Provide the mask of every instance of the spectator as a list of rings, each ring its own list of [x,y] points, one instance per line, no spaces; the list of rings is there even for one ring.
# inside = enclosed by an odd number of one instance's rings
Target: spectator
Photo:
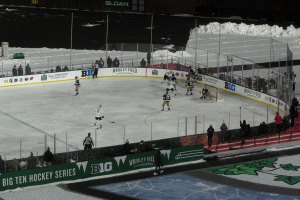
[[[96,65],[92,65],[93,70],[93,74],[92,78],[94,79],[95,78],[99,78],[97,77],[98,75],[98,69]]]
[[[49,166],[51,166],[54,160],[54,157],[51,151],[50,152],[50,147],[48,147],[43,156],[44,164],[44,165]]]
[[[123,149],[125,154],[129,154],[131,150],[131,146],[128,139],[127,138],[123,147]]]
[[[292,106],[293,104],[296,108],[297,107],[299,103],[297,98],[295,97],[293,97],[292,102]]]
[[[28,168],[28,162],[23,160],[22,159],[19,163],[19,168],[20,170],[24,170]]]
[[[154,157],[155,170],[154,175],[155,175],[159,174],[163,172],[163,170],[161,170],[161,167],[163,167],[163,165],[161,157],[161,153],[159,149],[157,149],[155,154]]]
[[[113,61],[113,67],[119,67],[120,63],[117,57],[115,57],[115,59]]]
[[[50,73],[53,73],[54,71],[54,70],[51,66]]]
[[[0,154],[0,174],[3,174],[5,171],[5,163]]]
[[[243,124],[240,120],[241,134],[241,141],[242,139],[241,143],[242,145],[245,144],[246,131],[247,127],[246,120],[243,120]]]
[[[23,69],[22,65],[19,65],[18,71],[18,75],[21,76],[25,73],[23,73]]]
[[[208,147],[211,147],[213,135],[214,133],[214,128],[212,126],[211,124],[207,130],[208,142]]]
[[[104,66],[104,62],[102,58],[101,57],[98,63],[98,67],[100,68],[103,68]]]
[[[227,134],[228,127],[227,126],[224,121],[223,122],[220,127],[220,131],[221,130],[219,139],[223,144],[225,141],[225,137],[227,142],[228,141]]]
[[[144,58],[142,58],[142,60],[140,61],[140,65],[143,69],[146,65],[146,62]]]
[[[62,70],[61,71],[61,67],[62,66],[58,65],[57,64],[55,72],[56,71],[57,72],[61,72]]]
[[[281,130],[281,123],[282,119],[279,113],[280,112],[276,112],[275,118],[274,118],[276,126],[276,133],[278,133],[279,134]]]
[[[145,144],[143,140],[141,140],[138,147],[138,152],[145,152],[146,148]]]
[[[12,162],[12,165],[11,165],[13,169],[13,171],[18,171],[19,169],[19,162],[15,157]]]
[[[246,125],[245,134],[245,138],[247,138],[251,137],[251,131],[250,124],[248,124]]]
[[[112,67],[112,60],[108,55],[107,62],[107,67],[110,67],[108,68]]]
[[[35,157],[34,157],[32,152],[31,152],[29,157],[27,159],[28,167],[27,165],[28,169],[32,169],[36,167],[37,166],[37,162]]]
[[[281,126],[283,131],[286,131],[289,127],[290,129],[291,124],[290,124],[288,116],[284,116],[282,120]]]
[[[31,75],[31,69],[29,64],[27,64],[25,68],[25,74],[27,75]]]
[[[18,76],[18,71],[16,66],[15,64],[12,70],[13,77],[14,76]]]
[[[94,147],[93,139],[91,137],[91,133],[88,133],[88,134],[87,138],[86,136],[83,142],[84,150],[88,149],[92,149],[93,145]]]
[[[294,123],[295,119],[297,116],[297,112],[298,112],[296,107],[295,107],[293,103],[290,107],[289,111],[291,122],[291,127],[294,127]]]
[[[296,74],[292,75],[292,90],[295,91],[296,81]]]
[[[160,67],[161,69],[165,69],[166,68],[164,64],[162,63],[161,62]]]
[[[277,89],[277,78],[278,74],[272,70],[270,74],[270,86],[271,88],[269,89],[275,88],[273,89]]]
[[[66,64],[62,70],[63,71],[68,71],[69,69],[67,65]]]
[[[268,133],[268,128],[265,122],[264,122],[260,123],[260,124],[258,128],[258,133],[259,135],[263,135]]]
[[[150,65],[151,61],[151,53],[149,51],[147,54],[147,64]]]

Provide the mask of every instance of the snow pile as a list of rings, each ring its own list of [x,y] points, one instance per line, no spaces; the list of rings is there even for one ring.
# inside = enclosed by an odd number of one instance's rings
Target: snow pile
[[[189,57],[193,56],[191,55],[185,51],[181,52],[183,51],[177,51],[174,53],[173,53],[168,50],[158,50],[154,52],[153,52],[152,56],[155,57],[161,57],[163,59],[167,59],[168,56],[168,58],[175,57],[179,58],[184,57]]]
[[[208,33],[219,34],[219,29],[220,27],[221,34],[236,35],[260,36],[277,37],[300,37],[300,28],[296,28],[292,25],[289,26],[285,29],[276,25],[272,26],[266,25],[268,24],[262,25],[256,25],[252,24],[248,25],[244,23],[238,24],[229,22],[221,24],[217,22],[213,22],[206,25],[202,25],[197,28],[197,33]]]

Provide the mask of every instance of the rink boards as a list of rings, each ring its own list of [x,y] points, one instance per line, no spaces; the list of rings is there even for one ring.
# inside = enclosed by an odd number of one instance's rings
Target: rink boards
[[[276,97],[269,95],[247,88],[228,82],[212,77],[204,75],[199,75],[197,79],[198,83],[210,85],[218,88],[230,93],[242,96],[247,98],[279,108],[283,112],[287,112],[289,108],[287,104],[281,100]],[[0,87],[20,86],[24,85],[33,84],[39,84],[55,82],[63,81],[67,81],[74,80],[75,76],[79,77],[81,79],[88,79],[92,78],[93,73],[93,69],[85,69],[83,70],[71,71],[42,74],[20,76],[12,77],[8,77],[0,78]],[[171,71],[166,69],[142,68],[137,68],[122,67],[118,68],[100,68],[98,74],[98,78],[113,77],[131,77],[154,78],[162,78],[165,74],[165,73]],[[180,71],[176,70],[172,70],[177,78],[178,79],[185,79],[187,72]]]

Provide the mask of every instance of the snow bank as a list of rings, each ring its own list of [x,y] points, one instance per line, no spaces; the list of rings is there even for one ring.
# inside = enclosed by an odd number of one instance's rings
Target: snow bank
[[[222,35],[223,34],[234,35],[239,35],[258,36],[279,37],[300,37],[300,28],[296,28],[292,25],[289,26],[285,29],[276,25],[272,26],[266,24],[264,25],[257,25],[251,24],[249,25],[244,23],[238,24],[229,22],[221,24],[217,22],[213,22],[206,25],[202,25],[197,28],[197,33],[206,33],[219,34],[219,27],[220,25]]]

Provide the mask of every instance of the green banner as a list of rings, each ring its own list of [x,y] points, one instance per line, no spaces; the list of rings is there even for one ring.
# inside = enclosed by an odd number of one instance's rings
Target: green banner
[[[111,158],[76,163],[72,163],[60,165],[56,165],[15,172],[0,175],[0,191],[22,187],[45,184],[55,182],[80,179],[91,177],[119,173],[138,169],[154,167],[154,157],[155,151],[150,151],[152,152],[139,153]],[[195,161],[203,158],[203,145],[197,145],[188,147],[175,148],[167,150],[161,150],[162,160],[164,165],[171,165],[191,161]]]
[[[23,53],[14,53],[13,56],[14,59],[24,59],[25,57]]]

